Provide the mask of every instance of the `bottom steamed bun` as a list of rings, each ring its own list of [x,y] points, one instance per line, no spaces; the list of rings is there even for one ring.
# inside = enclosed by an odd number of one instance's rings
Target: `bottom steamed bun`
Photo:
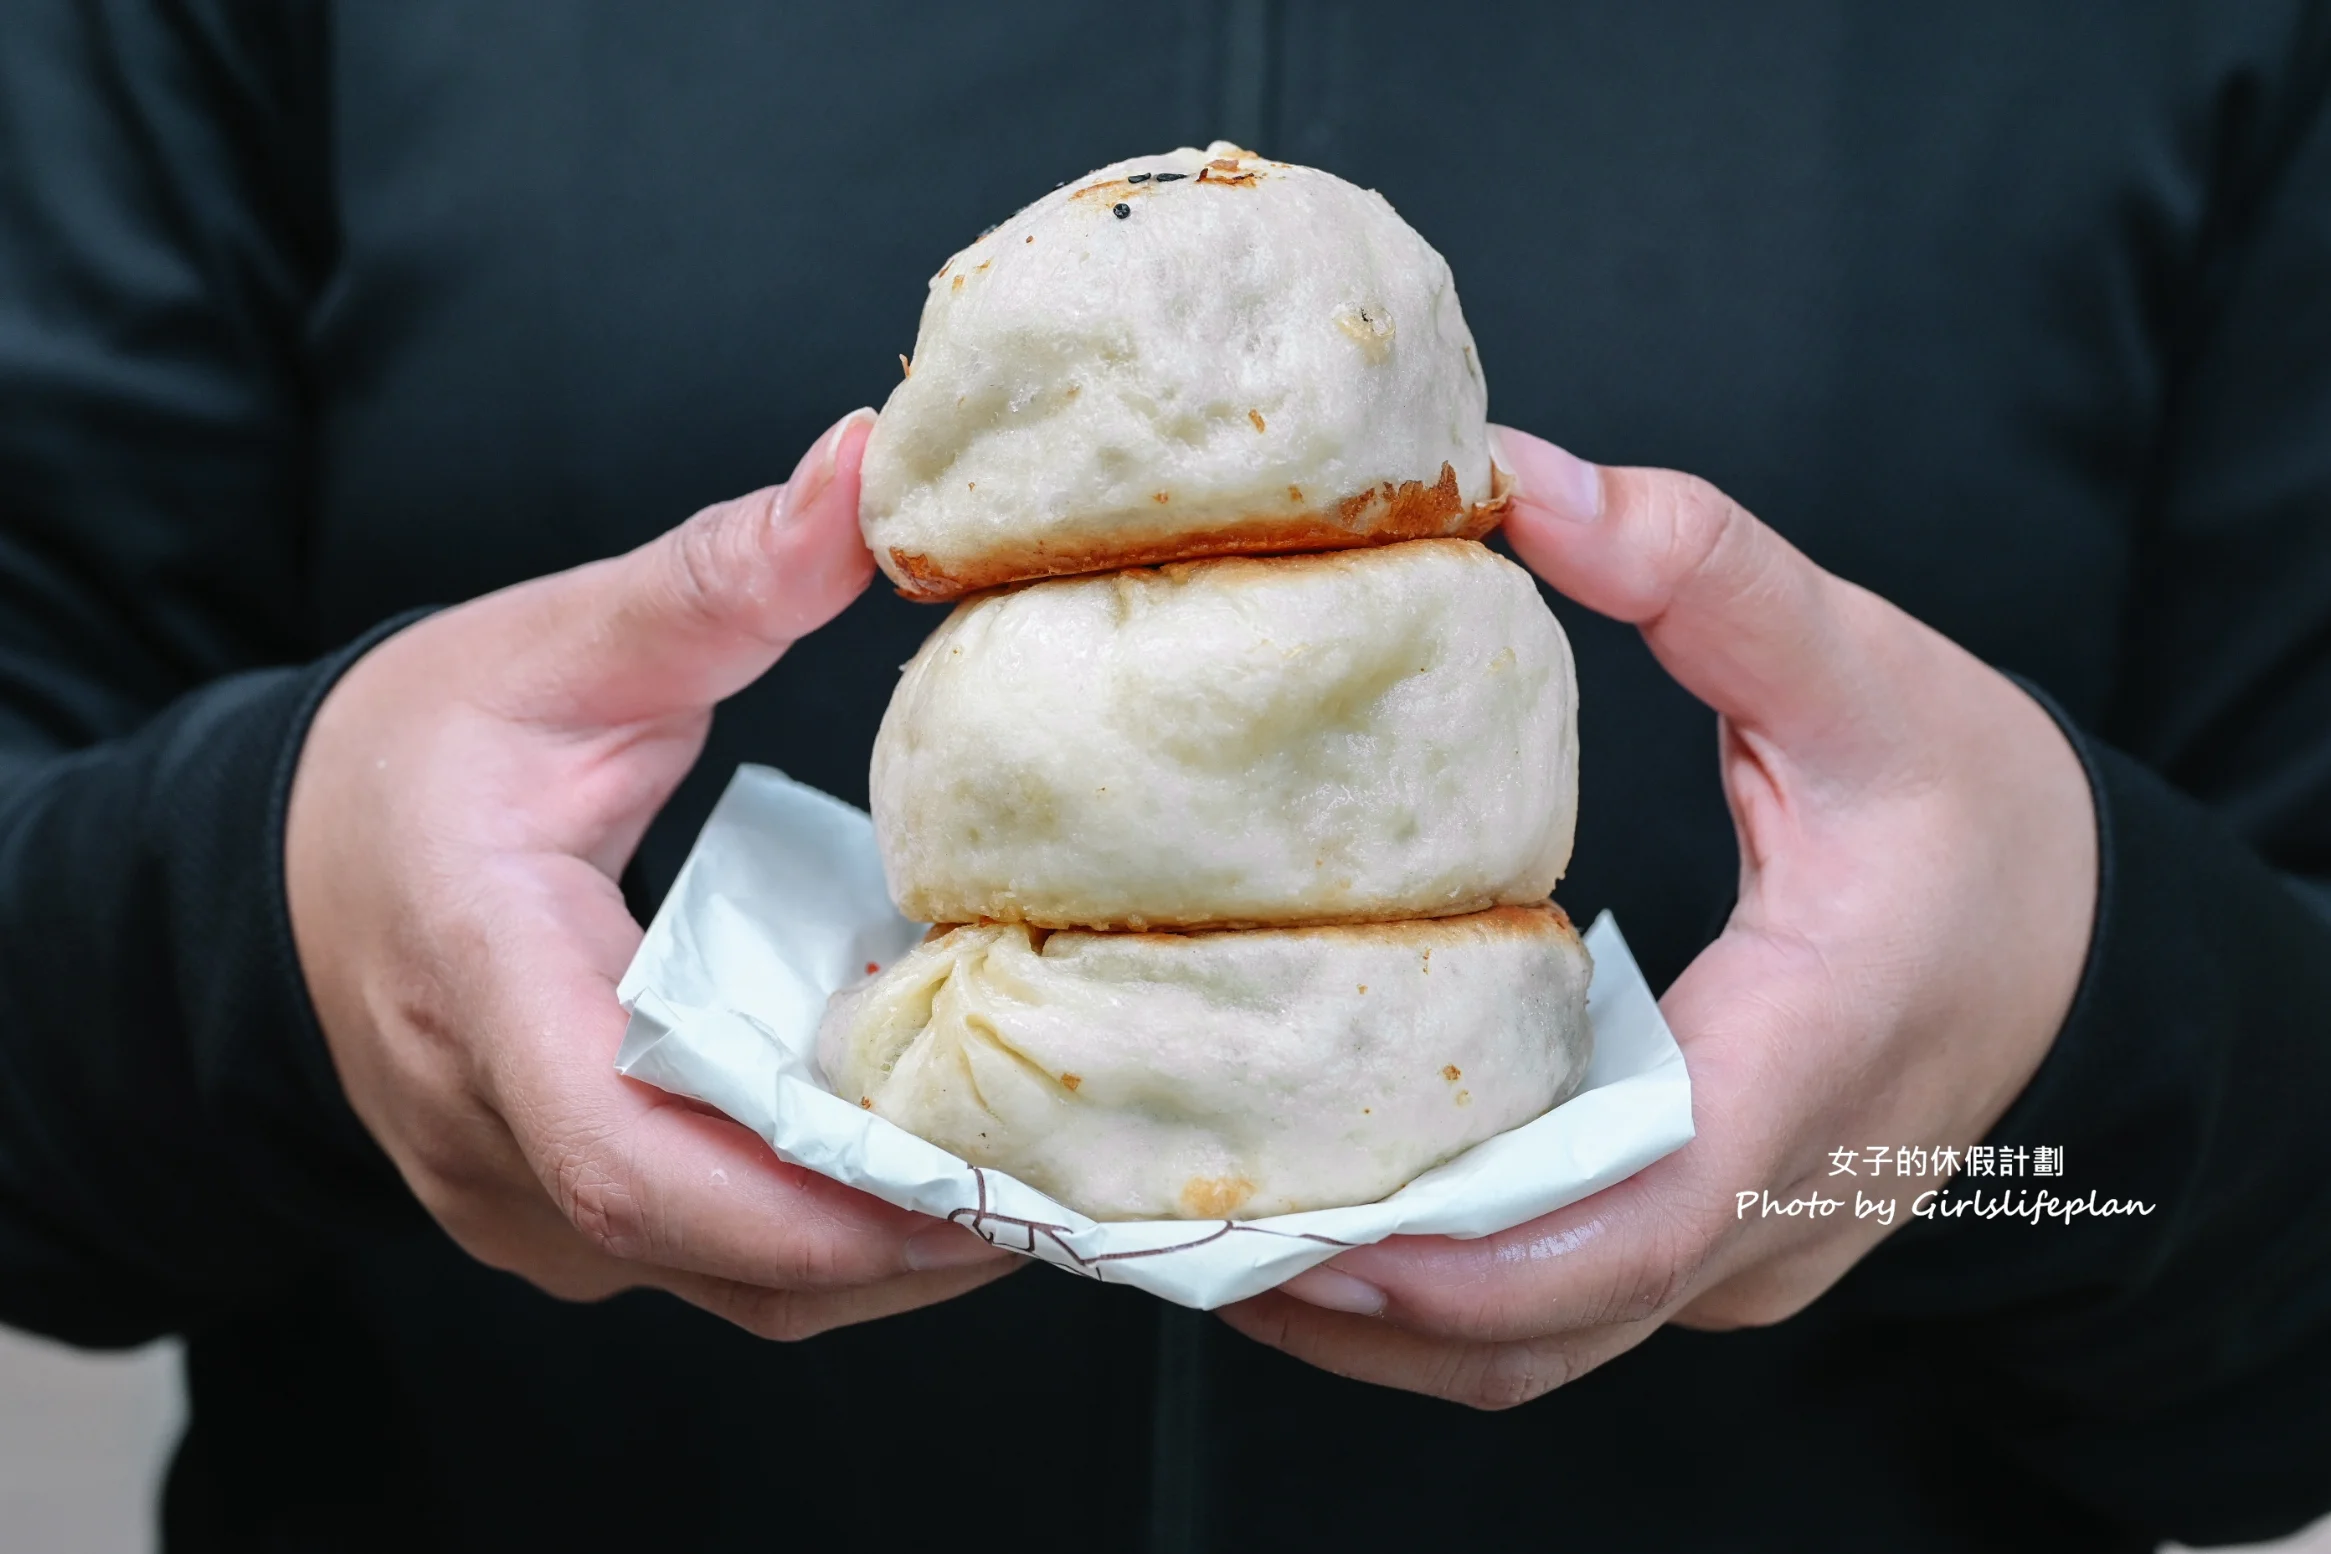
[[[967,1161],[1008,1173],[1097,1220],[1252,1218],[1374,1201],[1478,1142],[1535,1118],[1579,1088],[1589,1058],[1588,955],[1567,918],[1550,903],[1427,920],[1295,929],[1142,934],[1035,931],[1016,923],[946,929],[862,987],[835,996],[819,1033],[819,1060],[833,1091]]]

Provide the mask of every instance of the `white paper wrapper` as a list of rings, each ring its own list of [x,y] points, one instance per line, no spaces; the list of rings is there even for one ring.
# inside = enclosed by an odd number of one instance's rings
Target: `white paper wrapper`
[[[867,963],[888,966],[920,941],[923,926],[900,918],[889,901],[868,816],[768,768],[742,766],[704,828],[619,988],[631,1021],[616,1064],[621,1073],[711,1105],[763,1136],[779,1156],[914,1211],[961,1222],[993,1241],[1089,1278],[1133,1285],[1185,1306],[1208,1310],[1264,1291],[1344,1249],[1400,1234],[1487,1235],[1524,1222],[1618,1182],[1692,1137],[1689,1083],[1682,1056],[1614,922],[1606,912],[1584,936],[1595,962],[1588,1004],[1596,1045],[1583,1090],[1539,1119],[1484,1142],[1375,1204],[1245,1221],[1094,1222],[1002,1172],[974,1167],[825,1089],[815,1061],[816,1032],[830,993],[863,980]]]

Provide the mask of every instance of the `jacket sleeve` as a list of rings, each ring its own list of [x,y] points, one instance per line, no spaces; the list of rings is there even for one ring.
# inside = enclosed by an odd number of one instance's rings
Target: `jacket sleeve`
[[[0,30],[0,1319],[83,1343],[129,1342],[190,1323],[285,1277],[341,1227],[395,1201],[394,1178],[340,1098],[292,953],[281,887],[282,807],[306,718],[350,652],[312,663],[301,603],[310,432],[300,376],[301,328],[330,262],[321,34],[311,13],[284,6],[27,1]]]
[[[2060,1178],[1957,1179],[1950,1200],[2038,1194],[2150,1205],[2144,1215],[1915,1222],[1839,1292],[1846,1302],[1933,1319],[1936,1344],[1982,1399],[1994,1433],[2028,1468],[2143,1534],[2203,1543],[2264,1539],[2331,1510],[2331,1026],[2331,114],[2324,108],[2331,53],[2319,16],[2284,101],[2260,110],[2259,153],[2222,192],[2188,303],[2169,323],[2172,372],[2113,709],[2093,731],[2070,727],[2096,794],[2103,871],[2089,962],[2070,1017],[2034,1081],[1987,1141],[1996,1148],[2062,1150]]]

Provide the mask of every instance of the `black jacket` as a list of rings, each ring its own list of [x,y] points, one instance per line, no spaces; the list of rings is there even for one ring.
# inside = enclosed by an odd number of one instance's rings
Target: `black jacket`
[[[167,1497],[172,1549],[1138,1547],[1649,1550],[2113,1550],[2287,1529],[2331,1502],[2331,947],[2331,11],[2291,0],[2140,5],[1560,4],[835,5],[19,0],[0,27],[0,1318],[90,1344],[187,1334],[194,1419]],[[2074,1014],[1994,1142],[2063,1148],[2065,1188],[2156,1202],[2149,1219],[1913,1226],[1800,1318],[1727,1337],[1674,1331],[1535,1405],[1494,1417],[1335,1381],[1142,1298],[1034,1269],[956,1304],[784,1348],[651,1294],[566,1307],[468,1261],[418,1212],[338,1097],[289,946],[279,879],[283,796],[307,714],[354,642],[389,617],[631,546],[708,501],[775,480],[835,413],[885,396],[937,261],[1008,210],[1092,164],[1222,134],[1378,187],[1451,261],[1490,377],[1493,414],[1605,460],[1677,465],[1718,481],[1810,553],[2047,691],[2081,733],[2104,825],[2102,915]],[[1581,665],[1585,766],[1572,912],[1615,908],[1658,986],[1721,924],[1737,867],[1705,712],[1664,678],[1633,633],[1558,603]],[[876,591],[721,712],[705,761],[645,843],[626,889],[647,910],[736,761],[767,760],[855,802],[894,671],[937,616]],[[988,1471],[1005,1443],[1050,1464],[1041,1487]]]

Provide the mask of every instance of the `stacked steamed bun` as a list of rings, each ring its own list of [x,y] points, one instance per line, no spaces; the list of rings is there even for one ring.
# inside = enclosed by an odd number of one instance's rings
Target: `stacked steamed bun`
[[[1476,542],[1503,506],[1488,447],[1485,385],[1445,262],[1373,192],[1220,144],[1112,165],[1035,203],[950,260],[933,280],[910,368],[868,442],[860,510],[868,545],[904,595],[961,602],[905,669],[874,748],[871,804],[887,877],[902,912],[940,925],[919,949],[831,1006],[819,1059],[836,1091],[973,1163],[1007,1171],[1095,1218],[1247,1218],[1370,1201],[1476,1143],[1537,1116],[1576,1089],[1588,1059],[1587,954],[1549,893],[1568,862],[1576,809],[1576,689],[1568,645],[1527,574]]]

